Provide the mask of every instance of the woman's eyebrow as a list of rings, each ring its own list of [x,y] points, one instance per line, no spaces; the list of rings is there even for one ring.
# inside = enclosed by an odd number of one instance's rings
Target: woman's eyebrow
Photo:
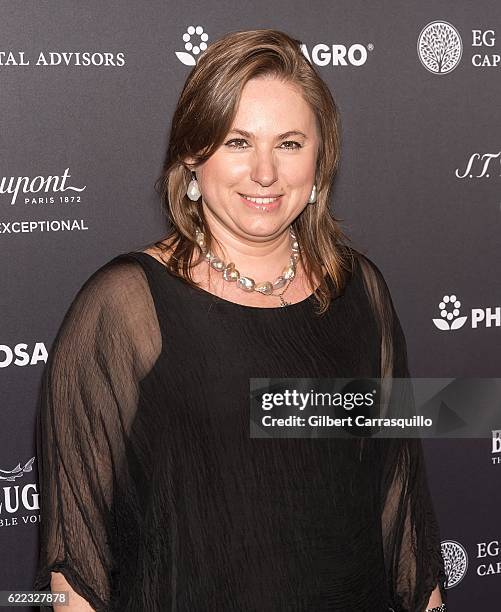
[[[283,139],[292,136],[301,136],[307,139],[308,137],[302,132],[298,130],[292,130],[286,132],[282,134],[277,135],[277,139]],[[236,128],[234,128],[228,133],[237,133],[247,138],[251,138],[255,135],[250,132]]]

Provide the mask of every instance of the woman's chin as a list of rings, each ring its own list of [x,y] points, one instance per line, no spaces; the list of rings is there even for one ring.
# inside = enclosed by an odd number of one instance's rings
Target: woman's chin
[[[282,232],[286,230],[288,226],[285,221],[281,221],[277,219],[259,219],[251,220],[247,219],[247,220],[235,224],[243,234],[250,237],[261,238],[274,238]]]

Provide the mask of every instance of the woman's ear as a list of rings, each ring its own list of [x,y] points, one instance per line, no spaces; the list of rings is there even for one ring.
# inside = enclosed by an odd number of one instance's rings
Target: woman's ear
[[[185,159],[184,157],[183,163],[189,172],[190,171],[195,169],[195,165],[196,163],[193,157],[186,157]]]

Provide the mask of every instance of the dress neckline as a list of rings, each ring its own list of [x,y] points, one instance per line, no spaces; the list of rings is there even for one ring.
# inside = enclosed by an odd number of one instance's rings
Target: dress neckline
[[[253,306],[242,304],[240,304],[216,295],[200,287],[193,287],[187,283],[181,278],[172,274],[165,265],[153,256],[144,251],[134,251],[133,254],[137,254],[145,256],[150,260],[151,260],[168,274],[170,278],[180,282],[184,286],[200,294],[203,294],[209,298],[211,298],[215,301],[249,311],[269,311],[288,310],[309,304],[311,300],[315,299],[314,294],[318,286],[316,287],[315,291],[300,301],[292,303],[285,307],[281,306],[267,307]],[[324,275],[324,279],[328,282],[328,275]]]

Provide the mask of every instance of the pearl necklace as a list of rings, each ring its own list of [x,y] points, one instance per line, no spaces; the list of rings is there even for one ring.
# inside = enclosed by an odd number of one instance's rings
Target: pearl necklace
[[[198,229],[196,231],[196,241],[206,260],[211,267],[216,270],[222,272],[224,281],[235,282],[241,290],[248,292],[256,291],[264,295],[269,295],[280,298],[282,308],[292,304],[284,300],[282,296],[288,288],[296,273],[297,260],[299,259],[299,245],[292,229],[290,227],[291,247],[291,253],[288,264],[274,281],[263,281],[258,283],[251,277],[240,275],[233,262],[226,264],[219,258],[207,249],[204,233]],[[273,294],[274,291],[280,289],[285,286],[285,289],[279,294]]]

